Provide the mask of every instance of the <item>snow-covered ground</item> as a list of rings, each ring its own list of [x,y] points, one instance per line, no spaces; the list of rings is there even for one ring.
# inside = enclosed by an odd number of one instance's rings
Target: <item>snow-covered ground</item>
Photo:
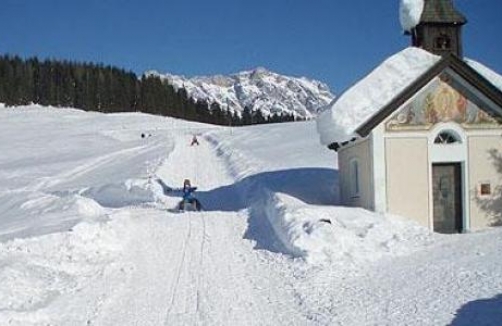
[[[493,229],[473,234],[446,236],[435,235],[402,217],[383,216],[362,210],[337,206],[337,186],[336,154],[319,145],[315,122],[233,128],[217,127],[140,114],[104,114],[33,106],[21,108],[0,108],[0,325],[448,325],[499,325],[502,317],[502,229]],[[186,177],[199,187],[196,194],[204,206],[204,211],[180,213],[173,209],[180,199],[179,189]],[[199,135],[200,146],[188,146],[193,134]]]

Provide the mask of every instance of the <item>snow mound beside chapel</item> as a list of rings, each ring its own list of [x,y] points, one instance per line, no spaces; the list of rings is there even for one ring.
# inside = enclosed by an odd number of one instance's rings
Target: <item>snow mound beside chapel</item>
[[[266,205],[266,214],[278,238],[291,255],[305,259],[310,264],[342,263],[357,264],[375,261],[387,257],[406,255],[425,247],[432,242],[434,236],[428,229],[413,222],[396,217],[375,213],[362,209],[339,207],[308,205],[297,199],[282,193],[271,194]]]

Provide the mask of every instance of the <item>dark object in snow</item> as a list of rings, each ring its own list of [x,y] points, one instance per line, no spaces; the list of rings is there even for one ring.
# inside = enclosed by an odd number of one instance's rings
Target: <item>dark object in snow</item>
[[[151,134],[149,133],[141,133],[141,138],[146,138],[151,137]]]
[[[193,135],[192,141],[190,146],[194,146],[195,145],[199,146],[199,143],[197,138],[196,135]]]
[[[179,210],[182,211],[201,211],[202,209],[200,202],[196,199],[194,198],[191,200],[182,200],[179,205]]]
[[[182,191],[183,193],[183,198],[181,202],[179,204],[179,209],[182,211],[192,208],[193,208],[198,211],[199,211],[203,208],[198,200],[193,194],[197,188],[198,187],[192,187],[189,179],[185,179]]]
[[[330,219],[326,219],[325,218],[321,219],[318,221],[330,224],[332,224]]]

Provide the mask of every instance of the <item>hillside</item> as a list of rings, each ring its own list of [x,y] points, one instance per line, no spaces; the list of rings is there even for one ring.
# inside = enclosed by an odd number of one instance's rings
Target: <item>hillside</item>
[[[475,325],[497,325],[501,319],[502,230],[497,228],[477,233],[447,236],[434,234],[403,217],[380,215],[360,209],[337,206],[337,156],[321,146],[312,121],[234,128],[220,127],[139,113],[106,114],[35,106],[8,108],[0,107],[0,207],[0,325],[100,325]],[[202,212],[179,212],[176,207],[181,197],[180,186],[187,177],[198,188],[195,194],[204,207]],[[200,146],[189,146],[194,133],[199,138]]]

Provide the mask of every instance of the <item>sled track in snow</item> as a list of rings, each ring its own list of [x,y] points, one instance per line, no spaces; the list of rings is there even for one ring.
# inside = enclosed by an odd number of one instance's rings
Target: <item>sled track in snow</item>
[[[197,273],[194,286],[195,296],[195,309],[194,313],[188,313],[187,316],[192,315],[195,319],[200,313],[200,308],[202,304],[202,297],[200,289],[204,272],[204,253],[206,242],[208,238],[206,230],[206,221],[204,213],[193,213],[189,212],[186,220],[188,220],[186,232],[183,243],[180,261],[176,269],[175,283],[173,282],[170,290],[171,296],[168,302],[168,306],[164,325],[172,325],[173,309],[178,299],[187,299],[183,295],[179,296],[179,289],[183,273],[192,270],[196,267]],[[196,218],[200,219],[202,225],[200,245],[197,251],[198,251],[199,258],[196,266],[188,266],[190,262],[187,259],[187,254],[190,248],[196,248],[195,243],[191,244],[192,241],[196,241],[196,237],[193,236],[194,228],[193,223]]]
[[[166,319],[164,325],[169,325],[169,320],[171,315],[172,309],[174,305],[183,269],[185,263],[186,255],[186,251],[187,245],[191,236],[192,228],[192,223],[190,218],[188,218],[188,226],[185,238],[184,239],[182,250],[182,254],[179,265],[178,265],[176,273],[176,281],[172,284],[170,294],[171,292],[171,297],[169,301],[169,306],[167,312]]]
[[[201,216],[202,223],[203,227],[202,238],[200,249],[200,257],[198,265],[199,266],[196,285],[196,311],[197,315],[199,314],[201,302],[200,288],[201,282],[201,276],[203,275],[204,271],[204,253],[205,245],[207,237],[206,229],[206,225],[204,213],[202,213]]]

